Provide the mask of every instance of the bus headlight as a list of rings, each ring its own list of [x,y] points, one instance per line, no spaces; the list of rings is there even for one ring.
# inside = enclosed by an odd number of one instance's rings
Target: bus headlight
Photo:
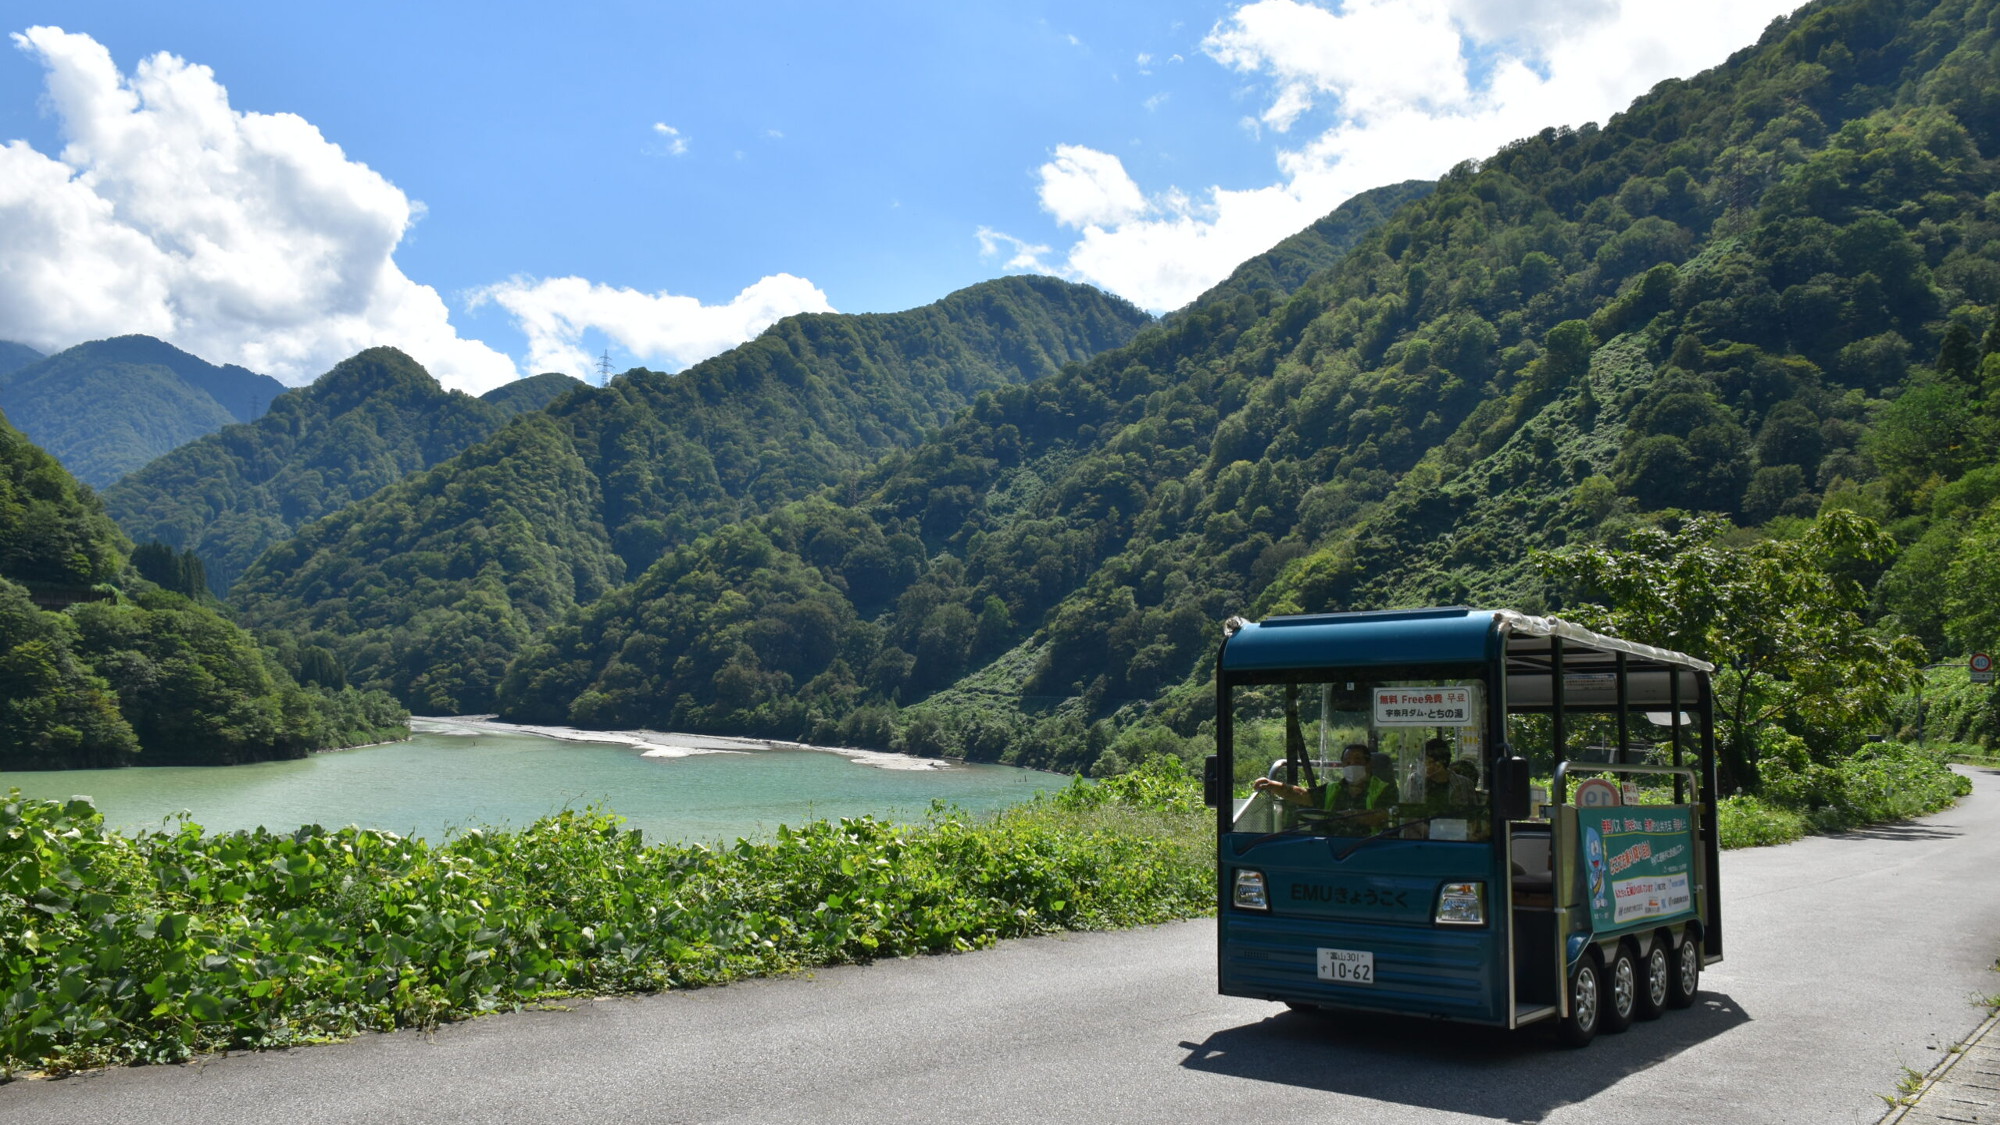
[[[1266,880],[1262,872],[1239,868],[1235,875],[1233,891],[1233,903],[1236,908],[1264,911],[1269,911],[1269,905]]]
[[[1434,920],[1441,925],[1481,926],[1486,922],[1485,899],[1485,884],[1481,882],[1450,882],[1442,885],[1439,892]]]

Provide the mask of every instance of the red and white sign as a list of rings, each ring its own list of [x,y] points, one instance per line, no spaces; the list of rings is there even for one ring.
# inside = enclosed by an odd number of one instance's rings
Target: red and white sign
[[[1988,683],[1993,682],[1994,676],[1993,661],[1991,656],[1983,652],[1973,654],[1970,658],[1968,664],[1971,683]]]

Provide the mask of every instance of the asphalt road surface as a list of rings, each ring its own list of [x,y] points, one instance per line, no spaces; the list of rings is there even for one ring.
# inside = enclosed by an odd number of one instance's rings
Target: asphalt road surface
[[[2000,992],[2000,771],[1973,771],[1976,793],[1954,809],[1916,823],[1723,855],[1727,961],[1708,970],[1697,1005],[1575,1051],[1558,1048],[1544,1028],[1512,1033],[1411,1020],[1312,1016],[1215,994],[1213,922],[1012,942],[986,952],[826,970],[812,976],[491,1017],[424,1033],[371,1036],[341,1044],[0,1086],[0,1121],[29,1123],[410,1122],[959,1122],[1414,1122],[1497,1121],[1664,1125],[1690,1122],[1875,1123],[1906,1065],[1924,1072],[1982,1020],[1973,998]]]

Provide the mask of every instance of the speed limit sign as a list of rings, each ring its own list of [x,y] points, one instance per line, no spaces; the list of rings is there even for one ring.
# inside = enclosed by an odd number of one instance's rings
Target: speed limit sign
[[[1993,660],[1991,656],[1985,653],[1975,653],[1970,658],[1968,664],[1971,683],[1992,683],[1994,678]]]

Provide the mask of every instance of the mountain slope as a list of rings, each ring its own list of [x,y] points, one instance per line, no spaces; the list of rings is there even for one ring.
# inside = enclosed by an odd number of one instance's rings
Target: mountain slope
[[[572,376],[555,372],[546,372],[541,374],[516,380],[482,394],[479,398],[502,409],[510,415],[528,413],[546,408],[554,400],[569,391],[586,384]]]
[[[14,424],[84,482],[100,488],[181,444],[235,422],[256,418],[286,388],[276,380],[235,366],[214,366],[152,337],[127,336],[81,344],[0,375],[0,404]]]
[[[11,341],[0,340],[0,377],[44,358],[44,354],[29,346]]]
[[[1707,509],[1780,536],[1826,504],[1860,507],[1931,546],[1904,588],[1961,591],[1926,609],[1942,634],[1970,637],[2000,585],[1962,558],[2000,558],[2000,328],[2000,82],[1993,1],[1811,4],[1715,71],[1661,86],[1602,127],[1543,132],[1454,171],[1285,299],[1273,289],[1195,306],[1124,348],[1037,383],[993,393],[936,438],[853,482],[836,506],[803,502],[688,544],[597,604],[571,611],[509,669],[498,703],[513,718],[774,734],[1100,770],[1184,743],[1210,718],[1207,665],[1224,615],[1476,601],[1539,608],[1559,599],[1529,565],[1530,552]],[[1884,609],[1899,615],[1923,608],[1884,580]]]
[[[298,632],[342,654],[359,682],[385,686],[424,709],[484,710],[514,645],[578,600],[587,600],[705,530],[821,488],[890,449],[915,443],[982,391],[1050,374],[1070,362],[1126,342],[1149,319],[1124,302],[1090,288],[1041,277],[1013,277],[972,287],[925,307],[895,314],[795,316],[748,343],[675,376],[634,369],[602,389],[580,388],[437,468],[306,527],[251,567],[230,595],[248,622]]]
[[[408,733],[404,713],[381,694],[302,687],[282,663],[208,604],[157,587],[129,566],[129,546],[91,492],[13,427],[0,418],[0,769],[92,768],[133,764],[215,764],[304,755],[308,750],[391,738]]]
[[[498,403],[443,389],[419,364],[393,348],[375,348],[342,362],[311,385],[282,394],[263,417],[190,441],[104,489],[105,507],[135,541],[157,540],[201,556],[214,589],[224,592],[261,553],[306,522],[322,517],[491,436],[524,406],[549,400],[577,382],[562,375],[543,375],[498,389]]]

